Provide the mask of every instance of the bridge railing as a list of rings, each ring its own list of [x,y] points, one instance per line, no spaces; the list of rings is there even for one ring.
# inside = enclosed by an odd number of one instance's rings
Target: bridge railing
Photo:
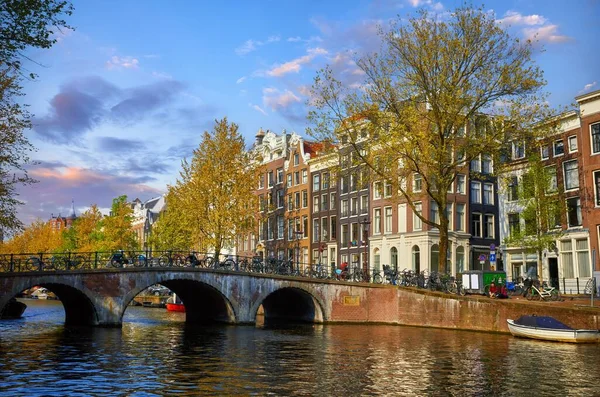
[[[202,268],[227,271],[279,275],[320,279],[332,279],[340,281],[367,282],[377,283],[388,282],[396,283],[389,278],[377,271],[363,272],[358,268],[341,273],[330,265],[310,264],[275,258],[249,257],[233,255],[221,255],[216,259],[212,253],[202,253],[194,251],[116,251],[112,252],[77,252],[43,253],[0,254],[0,273],[74,271],[79,270],[145,268]]]

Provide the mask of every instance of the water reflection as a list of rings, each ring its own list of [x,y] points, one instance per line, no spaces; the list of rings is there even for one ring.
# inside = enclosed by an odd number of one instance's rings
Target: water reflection
[[[285,327],[190,327],[185,324],[185,313],[169,313],[162,309],[128,308],[122,329],[82,328],[64,328],[64,315],[59,302],[38,302],[29,306],[25,319],[0,322],[0,393],[7,395],[78,395],[121,394],[246,395],[253,394],[300,395],[524,395],[533,392],[544,395],[594,395],[600,380],[600,366],[596,364],[600,349],[597,345],[579,346],[522,340],[503,335],[392,326],[316,325]]]

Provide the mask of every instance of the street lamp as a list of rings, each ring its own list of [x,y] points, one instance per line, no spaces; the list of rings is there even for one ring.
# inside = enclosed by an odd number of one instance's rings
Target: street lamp
[[[363,225],[363,233],[364,241],[363,239],[364,247],[364,251],[365,257],[363,261],[363,270],[365,274],[368,274],[368,236],[369,226],[371,222],[365,217],[362,221],[358,222]]]

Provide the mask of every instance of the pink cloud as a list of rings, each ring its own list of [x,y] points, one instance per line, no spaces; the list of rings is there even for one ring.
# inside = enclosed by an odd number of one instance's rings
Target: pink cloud
[[[322,48],[316,48],[307,50],[308,54],[300,57],[293,60],[277,66],[266,72],[269,76],[278,77],[282,76],[289,73],[298,73],[301,69],[301,65],[307,64],[311,62],[315,57],[319,55],[323,55],[328,54],[326,50]]]

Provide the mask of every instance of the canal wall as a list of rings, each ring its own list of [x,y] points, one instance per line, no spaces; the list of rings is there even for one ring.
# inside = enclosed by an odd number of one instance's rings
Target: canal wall
[[[600,308],[584,307],[585,301],[581,301],[581,306],[567,305],[563,302],[532,302],[522,299],[505,299],[499,300],[477,295],[459,296],[412,288],[382,286],[342,293],[333,300],[330,321],[335,322],[381,323],[490,332],[509,333],[506,319],[516,319],[523,315],[551,316],[575,329],[600,329]]]

